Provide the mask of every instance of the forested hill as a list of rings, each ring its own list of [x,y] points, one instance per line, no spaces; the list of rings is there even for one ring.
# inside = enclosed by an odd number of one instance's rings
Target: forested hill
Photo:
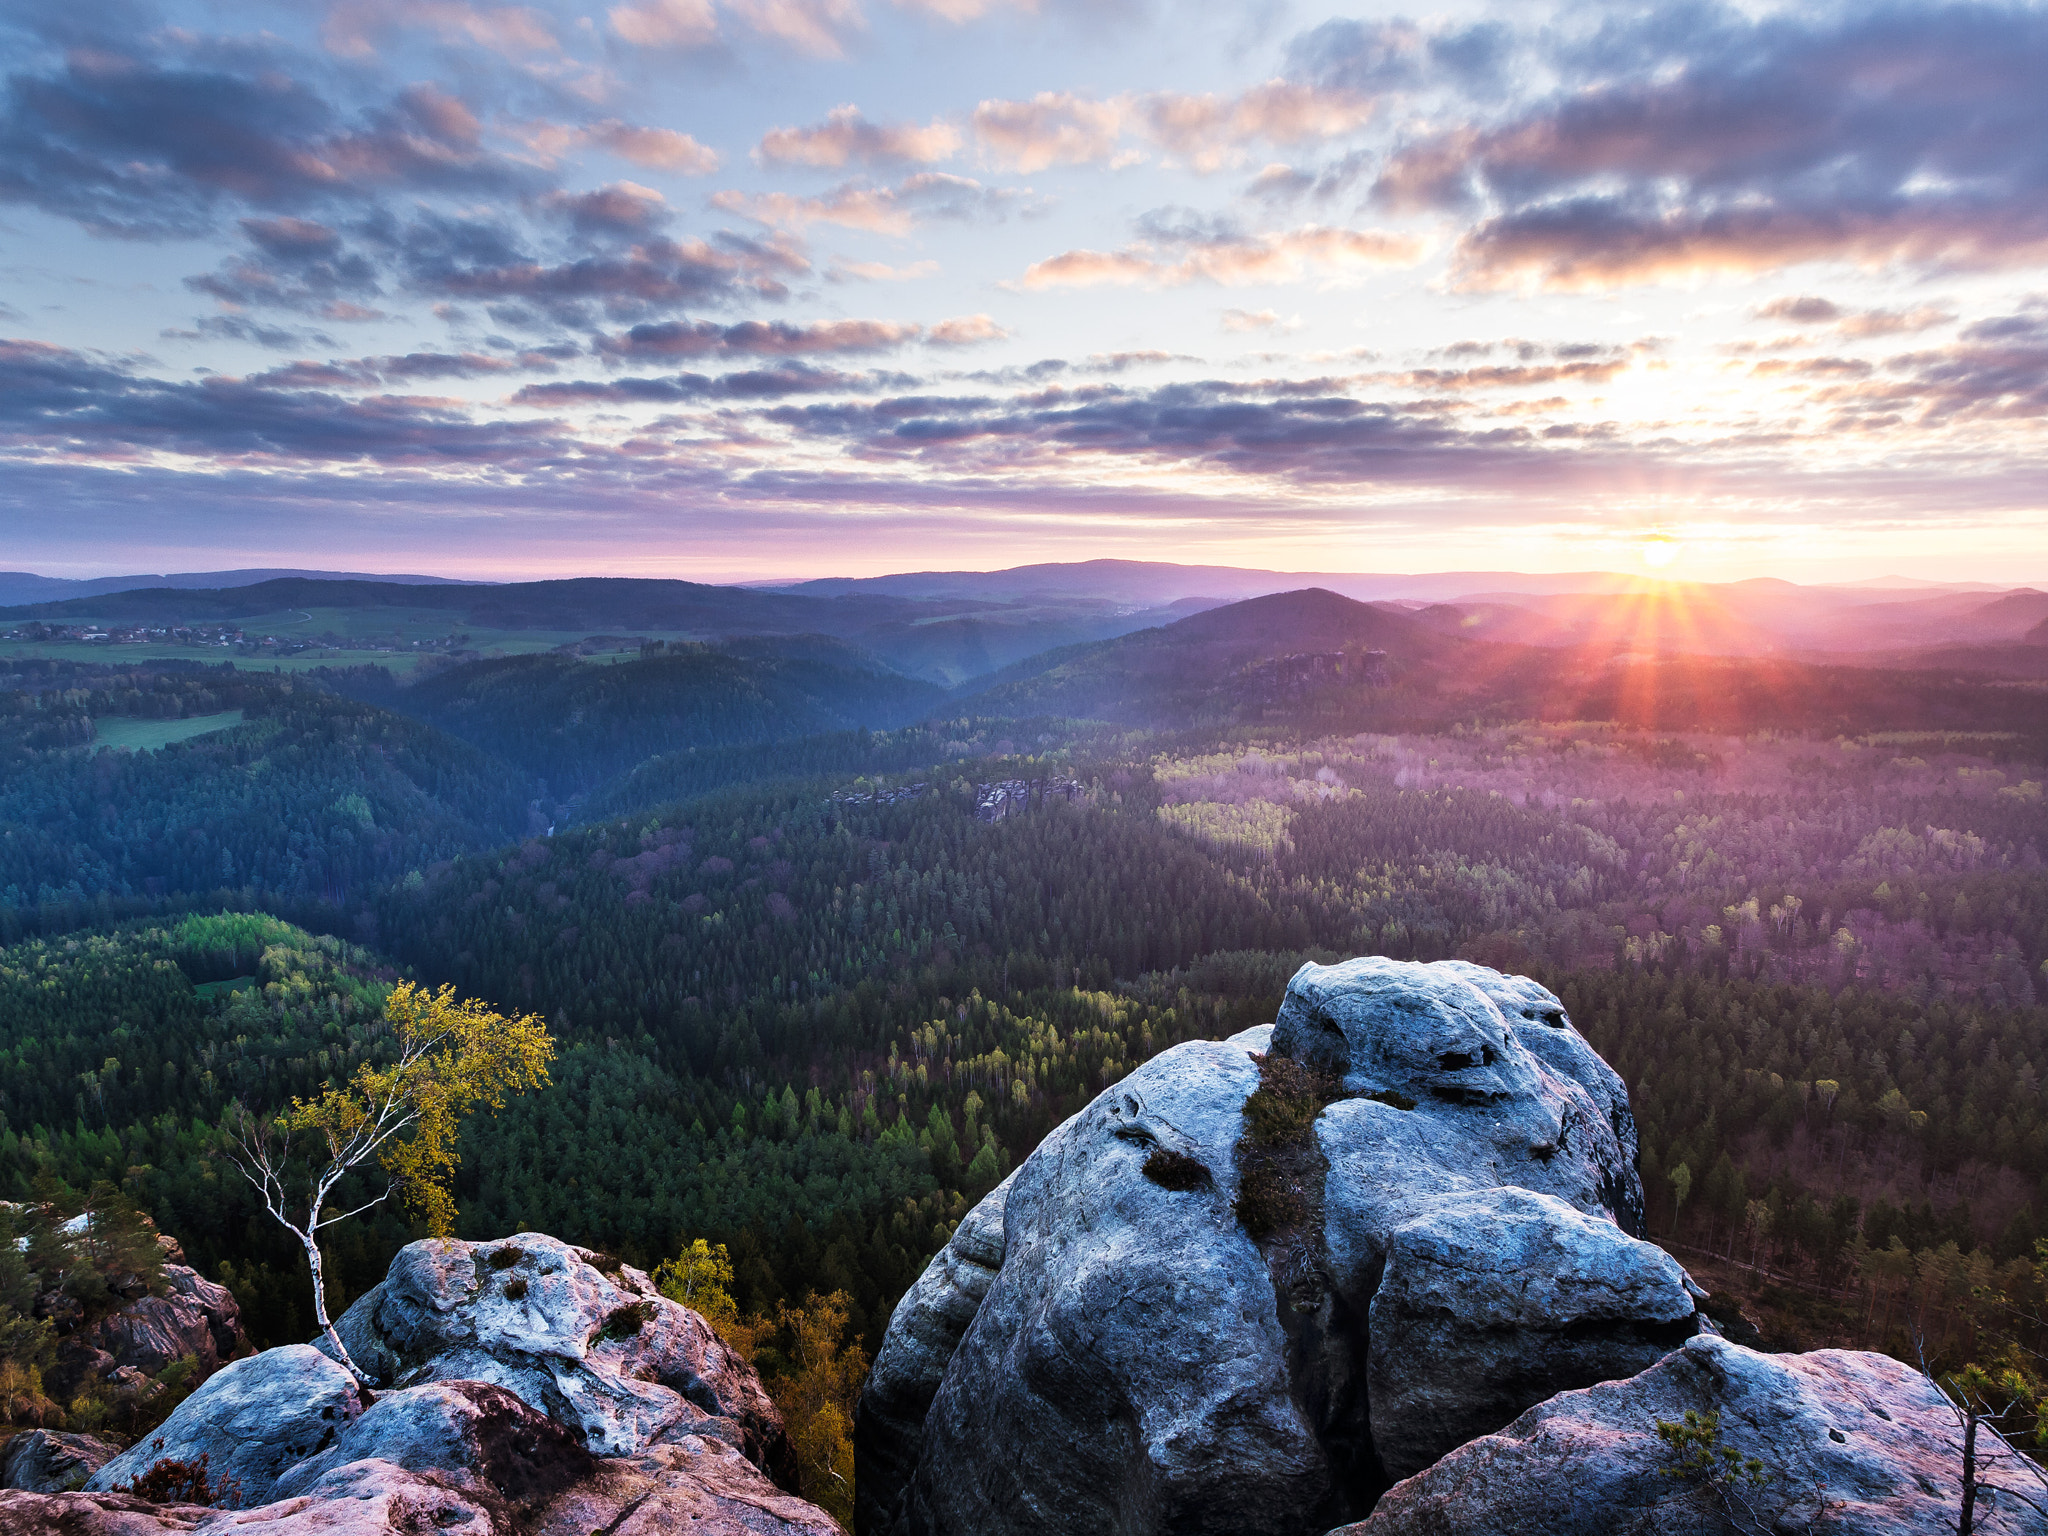
[[[221,589],[147,588],[0,610],[0,620],[33,619],[59,623],[87,619],[140,623],[226,621],[307,608],[399,608],[447,613],[452,623],[480,628],[527,629],[597,633],[640,630],[691,631],[714,635],[822,632],[844,635],[889,619],[927,615],[929,609],[913,601],[883,596],[807,597],[666,579],[586,578],[479,586],[429,586],[370,580],[283,579]]]
[[[1818,664],[1779,658],[1646,653],[1612,642],[1560,648],[1464,638],[1440,611],[1416,615],[1313,589],[1253,599],[1107,641],[1050,652],[962,690],[956,706],[987,714],[1056,713],[1164,728],[1280,725],[1312,730],[1447,730],[1459,721],[1604,720],[1655,730],[1864,732],[1876,730],[2002,730],[2048,749],[2048,695],[1985,677],[1913,668],[1891,670]]]
[[[432,727],[306,682],[223,669],[108,672],[100,668],[17,668],[0,704],[0,935],[29,920],[45,927],[203,894],[294,911],[358,912],[371,892],[417,868],[530,831],[534,788],[525,774]],[[220,727],[146,751],[89,751],[99,732],[122,722],[208,725]]]
[[[564,656],[538,655],[462,664],[401,688],[378,669],[330,677],[338,688],[432,723],[547,781],[551,796],[562,801],[590,791],[657,754],[780,741],[838,731],[899,726],[929,713],[944,695],[935,685],[868,667],[850,648],[827,641],[797,648],[794,655],[764,648],[751,654],[687,643],[655,644],[635,659],[595,665]]]
[[[1050,713],[1161,725],[1207,724],[1231,719],[1267,704],[1298,703],[1310,695],[1361,696],[1364,688],[1357,675],[1304,673],[1300,685],[1291,676],[1255,674],[1256,664],[1303,653],[1386,651],[1391,675],[1414,689],[1433,681],[1442,658],[1473,646],[1393,609],[1361,603],[1318,588],[1243,601],[1107,641],[1047,654],[1035,672],[1031,662],[1019,663],[967,698],[967,704],[985,713]]]

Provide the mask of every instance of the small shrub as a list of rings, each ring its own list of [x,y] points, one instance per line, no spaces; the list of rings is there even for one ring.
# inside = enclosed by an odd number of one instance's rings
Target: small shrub
[[[508,1299],[517,1300],[524,1298],[528,1290],[528,1284],[525,1278],[515,1276],[506,1282],[503,1293]]]
[[[1246,1129],[1238,1144],[1239,1192],[1234,1211],[1250,1237],[1261,1242],[1287,1231],[1310,1226],[1319,1207],[1321,1180],[1327,1166],[1316,1140],[1314,1124],[1325,1106],[1343,1095],[1336,1079],[1272,1052],[1256,1058],[1261,1082],[1245,1103]]]
[[[1249,1236],[1258,1241],[1280,1231],[1303,1224],[1309,1213],[1307,1203],[1284,1169],[1271,1163],[1260,1162],[1243,1169],[1235,1213]]]
[[[622,1266],[623,1262],[620,1258],[606,1253],[591,1253],[586,1260],[588,1264],[602,1272],[609,1274],[617,1272]]]
[[[619,1340],[635,1336],[657,1315],[658,1309],[652,1301],[642,1300],[618,1306],[607,1316],[599,1332],[600,1340]]]
[[[1250,1134],[1255,1141],[1268,1146],[1298,1140],[1307,1135],[1322,1109],[1340,1094],[1334,1080],[1291,1059],[1271,1054],[1260,1058],[1261,1085],[1248,1099],[1244,1108]]]
[[[1184,1192],[1210,1187],[1213,1182],[1209,1169],[1199,1159],[1181,1152],[1161,1147],[1153,1150],[1142,1167],[1145,1177],[1169,1191]]]
[[[491,1251],[486,1261],[493,1270],[503,1270],[513,1267],[526,1257],[525,1251],[514,1245],[506,1245]]]
[[[203,1452],[195,1461],[187,1462],[166,1457],[159,1459],[122,1491],[152,1503],[211,1505],[234,1502],[239,1498],[240,1486],[236,1480],[224,1475],[218,1485],[210,1483],[208,1472],[209,1455]],[[151,1448],[161,1450],[164,1442],[158,1437]]]
[[[1393,1090],[1375,1090],[1361,1094],[1364,1098],[1386,1104],[1400,1111],[1412,1111],[1416,1106],[1416,1100]]]

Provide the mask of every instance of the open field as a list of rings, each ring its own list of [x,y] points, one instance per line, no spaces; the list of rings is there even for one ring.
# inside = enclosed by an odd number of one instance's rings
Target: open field
[[[137,751],[156,751],[170,744],[228,729],[243,723],[244,711],[238,709],[209,715],[167,720],[110,717],[95,721],[94,750],[125,749]]]

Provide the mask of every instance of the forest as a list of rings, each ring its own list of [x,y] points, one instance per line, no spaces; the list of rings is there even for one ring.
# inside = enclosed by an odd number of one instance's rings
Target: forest
[[[462,1126],[458,1234],[546,1231],[651,1268],[702,1241],[726,1249],[737,1316],[837,1295],[846,1339],[874,1351],[893,1304],[966,1211],[1065,1118],[1160,1049],[1268,1021],[1304,959],[1463,957],[1537,977],[1627,1081],[1640,1125],[1650,1231],[1712,1288],[1718,1314],[1782,1347],[1843,1344],[1971,1359],[1993,1295],[2030,1296],[2036,1242],[2048,1237],[2048,743],[2033,694],[1864,675],[1804,728],[1790,720],[1827,682],[1764,658],[1699,719],[1607,680],[1572,693],[1515,655],[1488,672],[1423,618],[1317,604],[1292,618],[1250,604],[1135,636],[1052,653],[1038,673],[941,692],[827,640],[654,644],[622,661],[557,654],[432,666],[410,683],[362,672],[290,676],[218,666],[13,663],[0,695],[0,1198],[46,1228],[93,1202],[128,1201],[238,1297],[257,1343],[304,1338],[312,1318],[306,1265],[223,1153],[231,1107],[275,1110],[388,1051],[382,1002],[402,978],[544,1017],[559,1049],[551,1084]],[[337,1309],[374,1282],[415,1227],[382,1206],[332,1232],[328,1302]],[[204,719],[238,709],[241,722],[150,751],[107,746],[103,721]],[[31,1360],[43,1277],[0,1284],[0,1346]],[[989,788],[1012,780],[1072,786],[993,813]]]

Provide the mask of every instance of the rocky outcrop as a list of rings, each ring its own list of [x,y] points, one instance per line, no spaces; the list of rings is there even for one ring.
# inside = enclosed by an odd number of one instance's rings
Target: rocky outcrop
[[[1565,1382],[1587,1383],[1625,1377],[1647,1368],[1696,1332],[1695,1303],[1681,1266],[1664,1251],[1631,1239],[1610,1222],[1586,1216],[1552,1196],[1509,1188],[1446,1196],[1391,1233],[1384,1276],[1369,1308],[1368,1415],[1385,1475],[1397,1479],[1416,1473],[1461,1444],[1497,1428]]]
[[[167,1263],[162,1272],[163,1293],[145,1296],[83,1330],[86,1341],[110,1355],[117,1367],[131,1367],[152,1376],[179,1358],[194,1357],[201,1377],[210,1376],[247,1346],[237,1303],[226,1287],[207,1280],[190,1267]]]
[[[209,1485],[227,1487],[243,1507],[267,1502],[272,1485],[285,1470],[327,1448],[365,1408],[357,1383],[345,1370],[309,1346],[288,1345],[237,1361],[217,1373],[175,1409],[156,1431],[96,1471],[86,1486],[92,1491],[127,1489],[162,1461],[192,1465],[205,1457]]]
[[[1004,1536],[1029,1532],[1304,1532],[1363,1514],[1392,1479],[1557,1392],[1643,1368],[1698,1327],[1683,1271],[1633,1236],[1642,1208],[1625,1092],[1541,987],[1470,967],[1363,960],[1301,969],[1271,1030],[1177,1046],[1141,1067],[1052,1134],[961,1231],[896,1312],[861,1407],[859,1529],[916,1536]],[[1554,1270],[1541,1285],[1512,1268],[1518,1259]]]
[[[962,1219],[947,1244],[898,1303],[864,1389],[856,1430],[856,1461],[862,1471],[855,1484],[856,1524],[863,1529],[880,1528],[892,1515],[882,1501],[901,1493],[921,1454],[924,1420],[960,1341],[1002,1265],[1004,1209],[1014,1172]]]
[[[1918,1372],[1884,1356],[1842,1350],[1772,1357],[1703,1334],[1633,1378],[1562,1394],[1532,1409],[1499,1433],[1474,1440],[1388,1492],[1368,1519],[1331,1536],[1694,1536],[1719,1536],[1726,1531],[1825,1531],[1850,1536],[1945,1536],[1956,1531],[1961,1499],[1961,1429],[1943,1397]],[[1979,1442],[1991,1491],[1978,1499],[1977,1528],[1988,1533],[2048,1532],[2048,1519],[2006,1488],[2045,1504],[2040,1476],[1986,1433]],[[1657,1424],[1683,1425],[1688,1410],[1713,1425],[1709,1462],[1724,1445],[1757,1468],[1719,1477],[1682,1469],[1680,1452],[1659,1435]]]
[[[418,1242],[400,1253],[385,1279],[343,1319],[351,1350],[386,1385],[366,1388],[320,1349],[297,1344],[234,1362],[202,1386],[147,1440],[99,1468],[83,1493],[0,1492],[0,1529],[12,1536],[414,1536],[446,1530],[472,1536],[646,1536],[684,1529],[701,1536],[836,1536],[839,1527],[817,1508],[780,1490],[760,1464],[787,1450],[780,1419],[751,1367],[722,1344],[698,1315],[657,1295],[643,1273],[538,1233],[490,1243]]]
[[[156,1293],[146,1293],[138,1276],[133,1295],[121,1308],[85,1325],[79,1304],[60,1291],[38,1298],[37,1312],[52,1322],[59,1334],[55,1363],[47,1378],[49,1391],[64,1401],[92,1381],[137,1385],[180,1358],[192,1357],[202,1380],[248,1348],[237,1304],[229,1291],[182,1264],[166,1263]]]
[[[500,1385],[538,1412],[576,1429],[592,1454],[619,1457],[688,1435],[725,1439],[755,1464],[777,1472],[788,1453],[781,1420],[754,1373],[694,1312],[662,1296],[642,1271],[543,1234],[523,1233],[487,1244],[427,1239],[400,1250],[383,1280],[348,1309],[336,1327],[351,1357],[377,1388],[409,1387],[435,1381],[472,1380]]]
[[[0,1487],[48,1494],[80,1488],[94,1472],[121,1453],[120,1445],[94,1436],[37,1429],[17,1434],[0,1446]]]

